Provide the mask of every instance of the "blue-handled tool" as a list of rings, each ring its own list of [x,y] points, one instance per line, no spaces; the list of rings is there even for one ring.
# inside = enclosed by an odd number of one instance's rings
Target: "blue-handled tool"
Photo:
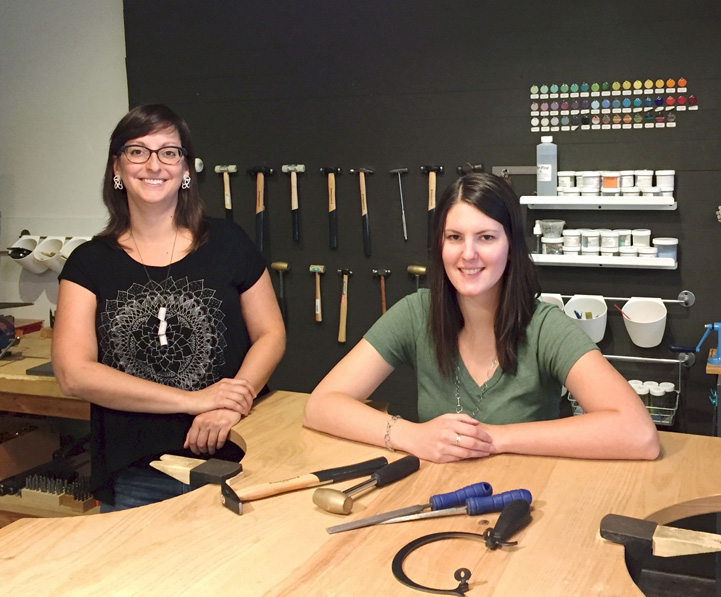
[[[532,501],[532,494],[526,489],[518,489],[504,492],[499,494],[480,497],[469,497],[463,506],[451,507],[413,514],[390,519],[380,524],[388,524],[421,519],[461,515],[478,515],[489,512],[499,512],[503,510],[506,505],[515,500],[523,500],[530,504]]]
[[[463,505],[471,498],[482,498],[492,495],[493,491],[491,485],[485,481],[467,486],[455,491],[431,496],[428,503],[415,505],[400,509],[371,516],[346,523],[329,527],[325,530],[330,534],[376,525],[391,519],[420,513],[427,509],[440,510]]]

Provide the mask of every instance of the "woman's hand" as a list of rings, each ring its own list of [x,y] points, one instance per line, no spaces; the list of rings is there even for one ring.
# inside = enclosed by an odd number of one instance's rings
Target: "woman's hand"
[[[240,415],[247,415],[256,396],[255,388],[244,378],[225,378],[205,388],[192,393],[188,413],[195,415],[219,409],[226,409],[234,411]]]
[[[226,409],[219,409],[200,414],[196,416],[186,436],[184,448],[189,449],[196,455],[207,454],[213,454],[223,446],[227,439],[230,429],[241,420],[242,416],[238,411]]]
[[[488,426],[479,424],[476,420],[465,414],[444,414],[427,422],[418,424],[405,421],[398,421],[394,428],[398,437],[398,442],[394,441],[393,432],[391,432],[391,442],[399,448],[426,460],[439,463],[455,461],[464,459],[485,457],[496,452],[492,438],[486,430]]]

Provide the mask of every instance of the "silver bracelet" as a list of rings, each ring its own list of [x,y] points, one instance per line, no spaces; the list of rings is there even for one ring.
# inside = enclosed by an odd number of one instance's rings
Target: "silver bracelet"
[[[391,427],[395,424],[398,419],[402,419],[401,415],[393,415],[387,421],[385,433],[384,437],[384,441],[386,448],[393,452],[397,450],[392,446],[391,441],[390,435],[391,431]]]

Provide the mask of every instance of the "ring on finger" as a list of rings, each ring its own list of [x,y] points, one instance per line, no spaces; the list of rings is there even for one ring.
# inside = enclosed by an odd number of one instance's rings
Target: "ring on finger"
[[[459,434],[457,434],[456,439],[456,445],[459,446],[460,446],[462,436]]]

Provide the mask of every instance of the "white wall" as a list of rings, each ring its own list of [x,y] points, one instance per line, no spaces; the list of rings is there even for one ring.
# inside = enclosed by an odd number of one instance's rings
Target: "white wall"
[[[33,301],[34,306],[2,311],[20,318],[48,318],[48,309],[55,309],[57,297],[57,273],[50,271],[37,275],[26,271],[8,257],[4,249],[14,242],[23,228],[34,234],[66,236],[91,235],[102,229],[106,220],[106,212],[101,200],[101,183],[110,132],[128,108],[122,0],[0,0],[0,251],[0,301]]]

